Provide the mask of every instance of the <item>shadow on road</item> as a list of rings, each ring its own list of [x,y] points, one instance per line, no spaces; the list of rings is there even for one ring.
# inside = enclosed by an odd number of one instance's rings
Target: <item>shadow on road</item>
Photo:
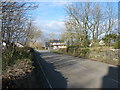
[[[100,87],[105,88],[120,88],[120,76],[119,78],[120,74],[120,67],[110,67],[109,66],[107,75],[102,78],[102,86]]]
[[[58,71],[56,71],[56,67],[54,66],[55,62],[56,61],[60,63],[58,59],[60,59],[59,57],[62,57],[62,55],[50,53],[48,52],[42,52],[42,53],[45,59],[46,57],[47,59],[48,60],[44,60],[43,57],[42,59],[40,55],[42,55],[38,52],[36,52],[37,56],[38,59],[39,57],[39,60],[45,72],[45,73],[49,80],[51,85],[52,85],[53,88],[66,88],[68,87],[67,82],[67,78],[66,78]],[[110,66],[108,69],[108,71],[106,75],[104,76],[100,76],[99,87],[100,88],[117,88],[119,87],[120,89],[120,67],[114,67]],[[92,77],[88,78],[86,82],[88,83],[85,84],[83,79],[83,81],[84,84],[79,84],[78,82],[74,85],[80,88],[84,88],[84,86],[87,87],[87,84],[91,82],[91,83],[95,83],[93,84],[97,83],[93,80],[92,79],[95,77]],[[61,62],[60,66],[63,67],[64,67],[64,64],[63,66]],[[68,58],[65,60],[63,61],[67,61],[67,59],[69,60]],[[80,76],[84,74],[81,74],[83,73],[79,74]],[[76,62],[74,61],[70,63],[72,63],[73,66],[73,62]],[[94,87],[96,85],[93,85],[93,89]],[[69,63],[65,64],[65,65],[69,65],[67,64]],[[84,76],[86,74],[85,72]],[[78,80],[80,79],[79,77]],[[91,81],[89,82],[90,79]],[[81,83],[82,83],[82,81],[80,82]],[[63,60],[59,60],[61,61]],[[97,77],[96,79],[98,79]],[[102,83],[101,81],[102,79]],[[49,62],[51,63],[48,63]],[[58,69],[58,66],[57,67]],[[77,84],[79,85],[76,85]]]
[[[36,56],[38,59],[38,60],[40,63],[43,69],[45,74],[49,81],[53,89],[54,88],[67,88],[67,78],[66,78],[59,72],[54,69],[56,69],[54,65],[51,63],[46,62],[43,58],[41,58],[40,54],[41,56],[40,52],[35,52]]]

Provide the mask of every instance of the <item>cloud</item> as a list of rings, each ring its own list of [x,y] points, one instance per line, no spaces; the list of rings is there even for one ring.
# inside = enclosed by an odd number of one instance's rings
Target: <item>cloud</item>
[[[65,13],[66,13],[63,7],[66,2],[41,2],[40,1],[39,6],[34,12],[32,12],[34,20],[34,24],[38,27],[44,32],[42,33],[46,33],[46,35],[52,32],[53,32],[57,35],[61,34],[65,29],[65,26],[63,21],[65,20]]]
[[[55,34],[59,34],[63,32],[65,29],[65,25],[63,21],[51,20],[38,20],[34,21],[35,25],[40,28],[43,32],[49,33],[54,32]]]
[[[60,6],[64,6],[70,4],[72,4],[72,2],[64,1],[60,2],[51,2],[50,6],[53,6],[51,7],[58,6],[56,7]]]

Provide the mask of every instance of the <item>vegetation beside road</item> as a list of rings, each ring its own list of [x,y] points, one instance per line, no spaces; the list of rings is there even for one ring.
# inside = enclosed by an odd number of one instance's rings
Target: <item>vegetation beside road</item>
[[[30,61],[31,57],[31,53],[30,53],[28,48],[26,47],[24,48],[16,48],[16,49],[12,55],[12,53],[11,48],[3,50],[2,53],[2,70],[6,70],[8,66],[11,66],[21,61],[25,60]]]
[[[33,71],[33,67],[31,59],[32,57],[32,53],[30,53],[30,48],[28,47],[32,47],[30,45],[30,43],[36,44],[35,43],[37,40],[41,35],[41,30],[40,30],[33,24],[32,19],[33,18],[29,17],[30,14],[28,13],[32,10],[34,10],[39,6],[33,3],[19,2],[1,2],[1,6],[2,16],[1,20],[2,22],[1,34],[2,44],[2,74],[3,78],[2,79],[3,83],[3,88],[24,88],[24,85],[27,89],[30,86],[26,86],[30,83],[31,79],[31,75]],[[32,82],[32,84],[35,84],[35,82]],[[32,77],[34,77],[33,74]]]
[[[61,54],[64,54],[73,56],[77,57],[84,58],[96,61],[98,61],[114,65],[120,65],[119,56],[120,50],[118,50],[112,49],[116,51],[111,51],[113,50],[107,47],[94,47],[88,48],[74,47],[69,47],[68,49],[64,49],[54,50],[50,52]]]
[[[29,76],[30,79],[30,74],[32,71],[34,67],[32,65],[32,60],[31,62],[32,54],[33,53],[30,53],[28,48],[17,48],[14,54],[14,56],[13,54],[11,58],[11,51],[9,50],[8,49],[3,52],[2,59],[3,70],[2,74],[3,88],[16,88],[23,87],[23,84],[25,87],[25,85],[27,86],[26,80],[27,80]]]
[[[106,7],[103,9],[101,4],[97,3],[93,3],[87,2],[89,3],[75,3],[66,5],[65,9],[68,16],[68,17],[65,21],[66,30],[61,34],[61,38],[66,44],[67,48],[65,49],[60,49],[57,51],[55,51],[53,52],[62,53],[79,57],[92,59],[93,60],[104,62],[116,65],[120,65],[119,57],[120,41],[120,36],[118,32],[118,27],[116,24],[119,22],[115,20],[117,16],[118,15],[116,10],[113,9],[114,5],[111,4],[113,3],[106,3]],[[115,49],[116,50],[111,50],[111,49]],[[113,19],[114,17],[114,21]]]

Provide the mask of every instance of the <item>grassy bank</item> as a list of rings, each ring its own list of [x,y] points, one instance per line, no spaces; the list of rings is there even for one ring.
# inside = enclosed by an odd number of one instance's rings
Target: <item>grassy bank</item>
[[[109,48],[104,47],[100,47],[88,48],[83,48],[75,47],[73,48],[74,47],[66,49],[61,49],[52,51],[50,52],[56,53],[69,55],[77,57],[84,58],[92,60],[106,63],[114,65],[119,65],[120,67],[120,64],[119,55],[120,57],[119,53],[120,55],[120,50],[113,50]]]
[[[33,54],[29,52],[29,48],[25,47],[26,48],[17,48],[13,55],[10,53],[12,53],[10,49],[7,49],[2,52],[2,87],[5,88],[23,88],[28,85],[28,79],[29,81],[34,67],[32,65],[32,60],[31,62],[32,55]]]
[[[18,62],[25,60],[26,60],[30,61],[31,57],[31,53],[29,52],[29,48],[27,47],[23,48],[16,48],[16,51],[15,49],[14,54],[11,49],[6,49],[2,51],[2,70],[4,70],[9,66],[11,66],[17,63]]]

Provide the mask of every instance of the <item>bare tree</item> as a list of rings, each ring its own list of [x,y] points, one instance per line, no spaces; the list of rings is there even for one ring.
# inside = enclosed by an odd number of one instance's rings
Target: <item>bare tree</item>
[[[98,42],[100,38],[99,37],[103,34],[107,35],[105,34],[113,33],[113,31],[115,28],[115,23],[116,19],[115,18],[116,16],[113,10],[114,10],[110,3],[108,4],[110,5],[107,4],[105,9],[103,11],[103,9],[99,3],[85,2],[87,3],[74,3],[66,6],[65,11],[66,9],[67,14],[69,17],[67,21],[64,23],[68,23],[66,25],[67,28],[66,32],[69,33],[69,34],[65,34],[69,37],[67,38],[70,38],[70,32],[71,33],[70,31],[74,32],[74,40],[73,38],[75,45],[81,46],[88,47],[89,43],[89,41],[91,38],[93,43],[95,42],[99,43]]]
[[[68,6],[67,5],[66,10],[68,14],[70,19],[68,23],[70,24],[68,26],[72,29],[74,34],[76,34],[73,36],[76,36],[75,40],[77,45],[80,46],[78,45],[83,46],[84,46],[85,42],[84,38],[86,38],[86,43],[88,38],[87,26],[86,17],[87,19],[86,13],[82,10],[84,10],[83,5],[82,3],[76,3],[73,5]]]
[[[2,2],[2,7],[1,5],[2,9],[2,40],[4,40],[7,44],[8,45],[13,42],[19,42],[23,40],[20,40],[26,38],[26,34],[27,26],[26,28],[27,24],[26,26],[28,19],[26,16],[26,13],[27,11],[32,9],[36,7],[35,6],[31,6],[31,3],[29,6],[27,3],[11,2]]]
[[[16,49],[15,48],[15,43],[23,43],[24,45],[24,41],[25,43],[28,39],[27,34],[28,30],[27,32],[28,28],[27,30],[28,26],[28,16],[27,18],[26,13],[30,10],[32,10],[36,8],[36,6],[33,6],[30,2],[29,4],[24,2],[1,2],[1,6],[0,6],[2,10],[1,16],[2,25],[1,30],[2,28],[1,32],[2,36],[2,41],[6,42],[7,48],[11,50],[12,54],[11,52],[11,56],[13,55]]]
[[[52,32],[49,34],[50,40],[54,40],[55,38],[55,34],[56,33]]]

